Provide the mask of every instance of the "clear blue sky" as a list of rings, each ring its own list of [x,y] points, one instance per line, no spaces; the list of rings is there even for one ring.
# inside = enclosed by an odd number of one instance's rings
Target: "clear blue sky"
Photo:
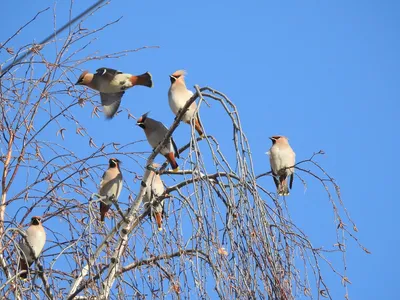
[[[250,142],[257,173],[269,171],[269,163],[265,153],[271,145],[268,136],[279,134],[288,136],[299,160],[307,158],[315,151],[322,149],[327,153],[318,160],[341,186],[342,197],[359,230],[358,238],[373,254],[368,256],[350,240],[348,247],[348,276],[351,282],[349,292],[351,299],[396,299],[399,263],[397,257],[400,236],[393,231],[399,227],[399,202],[395,200],[397,171],[400,166],[399,159],[394,159],[398,147],[400,80],[400,1],[215,1],[205,0],[200,2],[184,1],[115,1],[92,18],[91,25],[100,24],[124,16],[120,22],[102,33],[96,45],[100,54],[144,46],[157,45],[161,48],[145,50],[105,64],[121,70],[134,73],[149,71],[153,74],[155,86],[151,94],[142,89],[132,92],[131,99],[124,99],[123,105],[128,106],[136,116],[151,110],[153,116],[169,125],[173,121],[167,104],[168,74],[182,68],[188,71],[187,84],[213,87],[227,94],[238,107],[243,125]],[[334,225],[328,202],[320,185],[310,182],[306,193],[300,183],[296,182],[288,204],[292,217],[314,242],[314,246],[330,246],[335,242],[331,230]],[[52,1],[34,1],[2,2],[2,11],[0,40],[4,40],[39,9],[53,5]],[[15,40],[15,47],[46,37],[52,25],[51,12],[49,11]],[[216,111],[203,105],[201,115],[206,131],[222,141],[230,139],[218,125]],[[100,128],[99,139],[115,132],[116,120],[107,123],[102,119],[93,121]],[[344,296],[344,291],[333,277],[327,277],[333,288],[332,294],[336,300]],[[143,134],[123,117],[118,120],[120,126],[129,126],[135,139],[143,138]],[[58,1],[59,25],[67,18],[60,13],[69,6],[69,1]],[[75,15],[87,7],[87,1],[79,1],[74,8]],[[178,142],[188,131],[188,127],[180,126],[176,134]],[[90,115],[89,109],[82,109],[77,113],[80,118]],[[123,141],[127,134],[125,130],[114,138]],[[101,66],[91,63],[84,67],[93,70]]]

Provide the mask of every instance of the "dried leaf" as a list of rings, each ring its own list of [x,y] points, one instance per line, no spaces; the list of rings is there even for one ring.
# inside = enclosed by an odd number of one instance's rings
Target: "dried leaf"
[[[328,298],[328,296],[326,290],[320,290],[320,292],[319,292],[322,297]]]
[[[47,175],[45,179],[45,180],[51,182],[49,183],[54,183],[53,178],[52,180],[53,174],[52,172],[51,174]]]
[[[117,151],[119,151],[119,148],[117,146],[121,144],[119,143],[114,143],[113,141],[113,148]]]
[[[76,133],[82,136],[84,136],[84,135],[81,131],[85,129],[81,127],[79,127],[76,129]]]
[[[179,284],[178,283],[174,283],[172,286],[173,290],[177,293],[180,293],[181,290]]]
[[[348,283],[351,284],[351,283],[347,277],[345,275],[342,279],[342,283],[344,286],[346,281]]]
[[[371,253],[367,248],[363,247],[362,247],[364,251],[368,254],[372,254]]]
[[[14,48],[8,47],[10,48],[6,48],[6,50],[10,55],[14,55],[15,53],[13,49]]]
[[[56,135],[57,135],[58,137],[59,133],[64,141],[64,131],[67,129],[65,128],[61,128],[61,129],[57,131]]]
[[[33,44],[32,49],[31,47],[30,51],[36,54],[38,54],[40,50],[42,50],[44,46],[43,44]]]
[[[97,106],[96,105],[93,109],[91,116],[93,119],[93,115],[95,115],[99,118],[100,117],[98,113],[98,111],[100,111],[99,107]]]
[[[358,229],[355,224],[353,227],[353,230],[356,232],[358,232]]]
[[[92,138],[90,138],[89,143],[90,148],[91,147],[98,148],[96,144],[94,142]]]
[[[229,256],[228,255],[228,253],[225,248],[222,247],[218,249],[218,253],[221,255]]]

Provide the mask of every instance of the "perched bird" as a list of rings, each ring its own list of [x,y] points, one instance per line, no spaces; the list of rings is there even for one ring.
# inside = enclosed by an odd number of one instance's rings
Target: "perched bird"
[[[184,70],[179,70],[170,75],[171,85],[168,94],[169,104],[172,111],[176,116],[185,105],[186,103],[193,95],[193,92],[187,89],[184,78],[185,74],[186,74]],[[200,122],[198,114],[196,112],[197,105],[194,101],[183,116],[182,121],[188,124],[192,124],[190,122],[191,118],[194,118],[194,126],[200,137],[204,135],[203,128]]]
[[[148,183],[146,189],[146,193],[143,200],[145,209],[148,210],[150,206],[150,217],[154,217],[156,221],[159,231],[163,230],[162,229],[162,221],[164,214],[164,199],[157,203],[157,198],[163,195],[165,190],[164,186],[159,174],[156,174],[152,169],[149,176]],[[161,166],[154,163],[151,166],[151,168],[155,169]]]
[[[290,146],[286,137],[282,136],[272,136],[270,138],[272,142],[272,146],[267,153],[270,157],[270,161],[273,178],[275,184],[279,195],[284,196],[289,195],[289,189],[287,181],[287,177],[290,176],[290,181],[289,185],[291,190],[294,176],[295,153]]]
[[[102,179],[100,183],[99,195],[106,198],[100,201],[100,216],[101,214],[100,220],[104,223],[105,216],[111,206],[113,201],[118,201],[122,188],[123,184],[122,180],[123,180],[120,168],[121,161],[115,158],[111,158],[109,161],[109,167],[104,173]]]
[[[75,85],[84,85],[100,92],[101,101],[106,117],[110,119],[115,115],[120,105],[122,97],[126,90],[137,85],[149,87],[153,87],[152,77],[149,72],[139,75],[134,75],[107,68],[100,68],[93,74],[87,71],[83,71]]]
[[[164,137],[169,130],[160,122],[148,117],[148,112],[138,119],[136,124],[144,130],[145,134],[150,145],[154,149],[163,141]],[[161,154],[164,155],[171,165],[174,172],[178,171],[178,165],[175,158],[179,158],[179,155],[177,147],[172,137],[164,144],[164,145],[161,149]]]
[[[31,217],[31,224],[26,232],[27,235],[26,240],[23,238],[19,245],[22,251],[20,261],[19,267],[19,271],[28,271],[28,269],[32,264],[40,255],[43,249],[44,245],[46,241],[46,233],[41,223],[41,217],[37,216]],[[26,279],[29,273],[26,272],[20,275],[21,278]],[[27,245],[26,241],[29,243],[30,247]],[[31,252],[30,246],[33,250]]]

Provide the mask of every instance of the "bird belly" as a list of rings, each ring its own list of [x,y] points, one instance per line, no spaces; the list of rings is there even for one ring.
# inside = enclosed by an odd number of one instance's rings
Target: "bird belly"
[[[28,264],[31,264],[34,260],[36,258],[39,256],[44,246],[46,237],[44,232],[38,232],[34,233],[30,232],[28,237],[27,238],[28,241],[33,251],[34,257],[32,257],[32,254],[28,245],[25,244],[25,239],[23,239],[23,243],[20,244],[21,248],[27,259]]]
[[[178,96],[173,96],[170,92],[169,99],[169,104],[171,109],[176,116],[180,110],[185,106],[186,102],[190,99],[191,95],[188,95],[187,99],[186,97]],[[196,103],[193,102],[182,118],[182,121],[188,123],[190,120],[194,115],[196,108]]]
[[[185,103],[185,101],[180,101],[180,99],[176,99],[179,97],[174,97],[170,92],[169,95],[169,104],[172,111],[176,116],[180,109],[182,109]]]
[[[292,154],[288,152],[290,151],[285,150],[275,149],[275,151],[271,151],[271,166],[273,170],[277,175],[284,176],[288,176],[294,173],[294,168],[286,169],[289,167],[294,165],[294,161],[292,159]]]
[[[129,79],[130,79],[130,75],[128,74],[119,74],[115,76],[111,82],[103,82],[100,86],[100,87],[99,91],[103,93],[118,93],[132,87],[132,84]]]

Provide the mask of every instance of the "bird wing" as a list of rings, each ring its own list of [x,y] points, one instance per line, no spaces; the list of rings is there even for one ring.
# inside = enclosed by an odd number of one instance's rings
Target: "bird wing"
[[[291,190],[292,188],[294,178],[294,174],[291,174],[290,179],[290,181],[289,186]]]
[[[114,116],[118,109],[120,105],[122,97],[124,93],[125,92],[121,92],[117,93],[100,93],[101,101],[103,108],[104,113],[106,117],[106,118],[110,119]]]
[[[276,186],[276,188],[279,188],[280,183],[279,182],[277,174],[275,173],[272,167],[271,166],[271,170],[274,182]]]
[[[179,158],[179,152],[177,147],[173,138],[171,136],[171,142],[173,146],[175,154],[174,152],[174,154],[176,158]]]
[[[119,71],[114,69],[106,68],[100,68],[96,70],[96,75],[97,75],[109,81],[112,81],[117,74],[121,74],[123,73]]]

